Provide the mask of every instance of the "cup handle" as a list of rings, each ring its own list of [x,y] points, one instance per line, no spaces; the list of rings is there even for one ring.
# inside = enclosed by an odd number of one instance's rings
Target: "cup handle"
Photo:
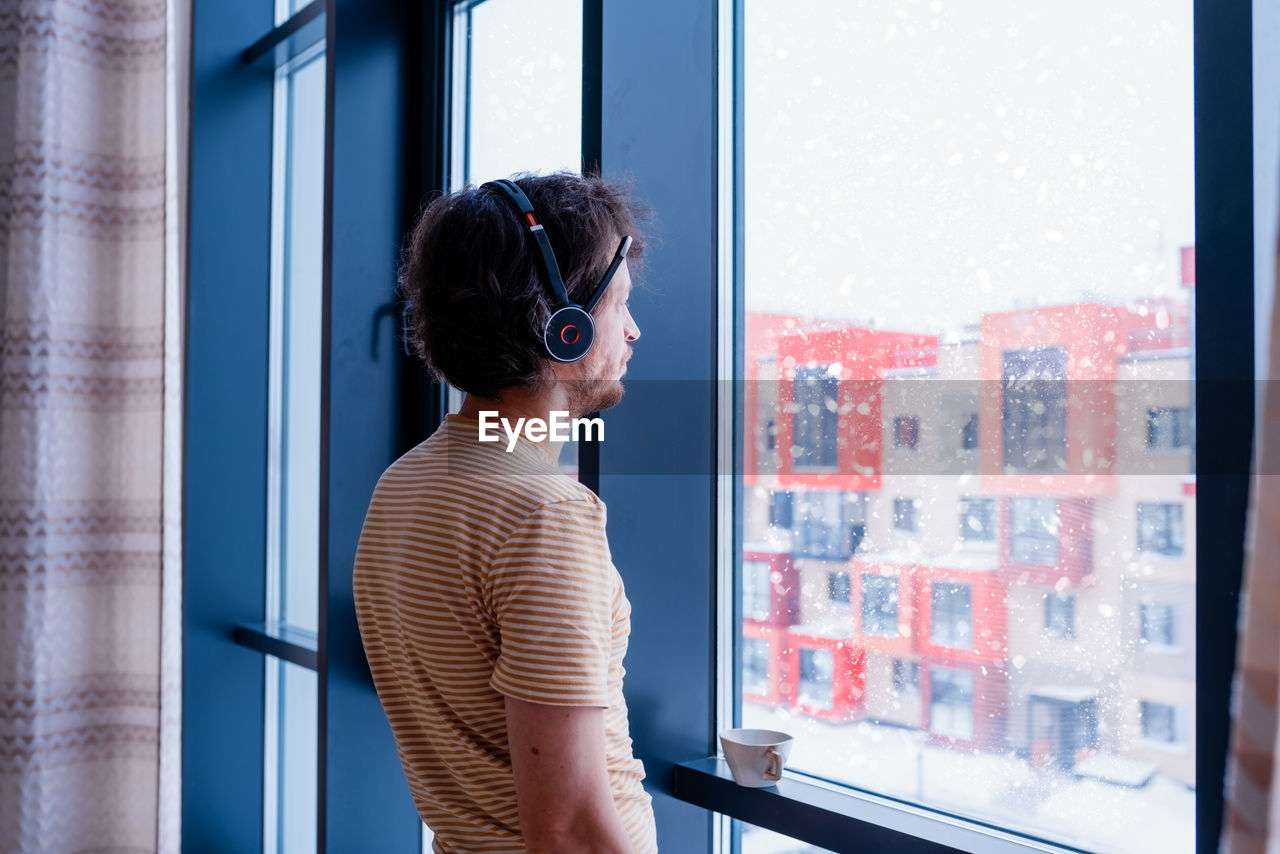
[[[783,767],[783,759],[772,745],[766,749],[765,753],[768,763],[762,775],[765,780],[776,782],[781,779],[781,774]]]

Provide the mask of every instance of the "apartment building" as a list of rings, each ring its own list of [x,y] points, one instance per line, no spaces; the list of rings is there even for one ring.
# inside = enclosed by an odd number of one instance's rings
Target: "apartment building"
[[[927,731],[931,742],[992,751],[1015,750],[1036,765],[1087,771],[1093,755],[1127,759],[1123,772],[1140,780],[1155,771],[1194,786],[1194,505],[1188,303],[1168,297],[1121,306],[1085,302],[988,314],[972,327],[932,336],[775,315],[748,316],[743,645],[744,698],[833,722],[870,720]]]

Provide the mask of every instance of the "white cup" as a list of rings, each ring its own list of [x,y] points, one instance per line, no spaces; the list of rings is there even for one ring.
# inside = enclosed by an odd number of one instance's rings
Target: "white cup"
[[[721,731],[720,736],[721,746],[735,781],[741,786],[757,788],[772,786],[780,779],[793,742],[792,736],[778,731],[758,729],[737,728]]]

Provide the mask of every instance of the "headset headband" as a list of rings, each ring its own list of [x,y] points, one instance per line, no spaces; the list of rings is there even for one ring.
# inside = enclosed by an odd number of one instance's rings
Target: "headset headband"
[[[571,305],[567,292],[544,227],[539,223],[530,201],[518,185],[508,179],[498,179],[483,186],[495,186],[509,197],[517,206],[530,232],[534,237],[542,256],[555,301],[553,309]]]

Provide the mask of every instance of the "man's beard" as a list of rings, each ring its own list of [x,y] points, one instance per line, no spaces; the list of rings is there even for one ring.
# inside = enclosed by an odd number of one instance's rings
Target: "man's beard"
[[[623,398],[624,388],[620,380],[593,379],[595,380],[567,380],[567,405],[571,418],[578,418],[592,412],[602,411],[616,406]]]

